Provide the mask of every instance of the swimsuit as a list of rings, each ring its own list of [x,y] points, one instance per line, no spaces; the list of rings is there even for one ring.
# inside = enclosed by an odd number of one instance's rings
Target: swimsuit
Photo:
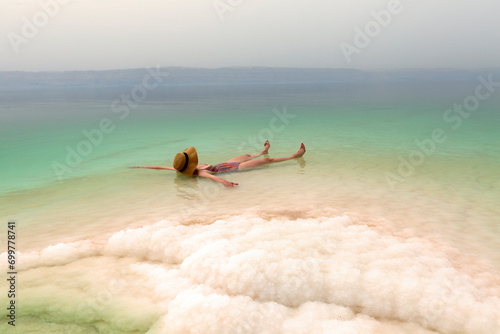
[[[221,163],[214,165],[210,165],[205,169],[208,171],[216,173],[233,172],[237,171],[240,163],[236,162],[223,162],[225,163]]]

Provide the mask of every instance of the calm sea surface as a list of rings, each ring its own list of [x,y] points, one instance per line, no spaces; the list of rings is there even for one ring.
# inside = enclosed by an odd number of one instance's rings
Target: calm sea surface
[[[4,89],[0,91],[0,179],[0,216],[5,240],[8,220],[15,220],[18,264],[17,332],[22,333],[387,333],[500,333],[500,91],[461,110],[454,106],[472,102],[479,81],[404,82],[157,87],[141,101],[133,98],[133,87]],[[221,176],[240,185],[230,190],[209,180],[183,176],[170,171],[130,169],[126,166],[171,166],[175,154],[190,146],[196,146],[200,163],[215,164],[246,153],[259,153],[266,138],[271,141],[270,157],[291,156],[303,141],[308,151],[302,158]],[[7,253],[0,258],[3,272],[7,271]],[[10,303],[5,293],[0,294],[1,306]],[[3,319],[0,328],[15,332]]]

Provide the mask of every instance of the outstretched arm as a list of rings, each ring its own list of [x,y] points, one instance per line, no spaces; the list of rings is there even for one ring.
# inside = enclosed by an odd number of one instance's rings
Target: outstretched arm
[[[137,168],[154,169],[158,169],[171,170],[175,170],[175,168],[171,167],[154,166],[146,167],[141,167],[137,166],[135,167],[126,167],[129,168]]]
[[[239,184],[237,183],[231,182],[216,176],[204,170],[202,170],[198,172],[198,174],[199,176],[211,179],[214,181],[221,183],[226,187],[231,188],[229,187],[234,187],[234,186]]]

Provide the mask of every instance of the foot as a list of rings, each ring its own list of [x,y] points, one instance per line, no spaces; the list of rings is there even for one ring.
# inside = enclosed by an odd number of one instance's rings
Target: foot
[[[306,150],[305,146],[302,142],[301,145],[298,151],[294,154],[294,158],[299,158],[303,156],[305,154]]]
[[[266,140],[264,144],[264,151],[263,149],[262,154],[268,154],[268,151],[270,147],[270,143],[269,140]]]

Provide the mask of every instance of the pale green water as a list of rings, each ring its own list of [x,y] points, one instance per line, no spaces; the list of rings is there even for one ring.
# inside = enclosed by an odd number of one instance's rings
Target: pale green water
[[[445,111],[474,92],[477,82],[443,82],[435,83],[320,84],[161,87],[156,90],[123,120],[111,108],[113,100],[131,91],[128,87],[93,89],[69,89],[2,92],[1,125],[1,220],[17,219],[19,250],[26,252],[41,251],[49,245],[87,240],[106,243],[110,236],[124,229],[151,225],[163,219],[187,223],[208,224],[219,218],[251,213],[266,219],[277,217],[285,219],[349,216],[353,221],[387,233],[405,233],[410,229],[413,236],[434,239],[456,249],[466,258],[479,258],[492,274],[500,269],[500,131],[500,93],[494,94],[455,130],[442,118]],[[304,158],[222,177],[240,183],[237,189],[226,189],[209,181],[179,176],[170,171],[130,170],[127,166],[171,165],[174,154],[191,145],[197,147],[200,163],[217,163],[242,154],[258,152],[264,139],[271,139],[270,157],[291,155],[303,141],[308,149]],[[104,315],[98,327],[93,320],[79,318],[73,311],[61,316],[43,316],[37,305],[51,302],[50,297],[41,297],[44,284],[26,289],[38,297],[23,296],[26,305],[25,324],[37,325],[40,318],[49,323],[91,326],[89,331],[106,332],[113,315]],[[88,141],[81,131],[97,129],[102,118],[110,119],[114,129],[103,137],[76,166],[68,169],[58,181],[53,162],[66,164],[67,148],[76,150],[82,141]],[[407,159],[419,148],[414,142],[429,139],[435,128],[441,128],[447,137],[407,175],[399,175],[400,157]],[[76,257],[73,268],[60,267],[60,277],[99,266],[102,253],[88,254]],[[35,282],[36,260],[24,282]],[[137,332],[145,332],[154,321],[149,320],[137,327]],[[387,180],[388,172],[401,178],[392,186]],[[443,332],[439,323],[422,327]],[[123,325],[120,330],[131,333],[134,326]],[[57,256],[48,262],[68,263]],[[490,282],[493,297],[500,289]],[[398,316],[402,322],[423,322]],[[278,118],[276,110],[282,115],[286,111],[290,118]],[[69,306],[55,297],[53,303]],[[102,251],[110,266],[109,253]],[[154,312],[145,311],[150,318],[155,318]],[[111,314],[120,315],[120,310],[112,309]],[[366,313],[377,318],[376,311]]]

